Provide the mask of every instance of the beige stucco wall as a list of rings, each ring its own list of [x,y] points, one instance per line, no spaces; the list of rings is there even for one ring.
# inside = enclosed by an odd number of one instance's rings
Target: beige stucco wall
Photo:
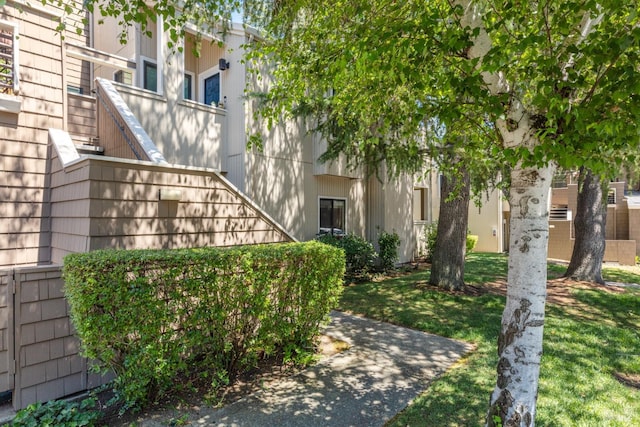
[[[567,220],[561,221],[557,221],[551,220],[550,227],[548,254],[548,258],[570,261],[575,241],[571,233],[572,222]],[[618,263],[622,265],[635,265],[635,254],[636,242],[633,240],[611,240],[607,239],[605,243],[605,248],[604,261]]]
[[[415,256],[419,255],[417,239],[423,228],[419,226],[415,226],[413,218],[413,188],[414,178],[404,175],[396,179],[381,182],[376,176],[369,178],[368,183],[367,205],[368,209],[367,216],[367,239],[371,241],[377,249],[377,241],[379,232],[383,230],[391,233],[395,231],[399,236],[401,241],[398,253],[400,262],[407,262],[413,260]],[[385,176],[385,171],[381,170],[381,177]]]
[[[635,255],[640,255],[640,206],[629,206],[628,210],[629,226],[629,239],[634,240],[636,244],[635,251]]]
[[[399,177],[388,181],[384,186],[384,222],[379,230],[370,227],[370,233],[373,234],[371,240],[377,244],[378,232],[383,230],[389,232],[397,232],[401,240],[398,252],[400,262],[404,262],[411,261],[416,255],[416,249],[417,245],[416,236],[414,232],[413,209],[413,177],[408,175],[402,175]],[[371,210],[376,209],[380,206],[372,205]]]
[[[128,43],[122,45],[119,40],[119,36],[121,29],[114,18],[100,16],[100,14],[93,14],[92,29],[94,36],[92,42],[95,49],[113,54],[128,59],[135,60],[138,53],[139,55],[139,46],[138,39],[142,36],[137,26],[132,26],[127,29],[127,37]],[[117,69],[108,65],[96,64],[93,71],[95,79],[99,77],[112,80]],[[137,83],[137,76],[132,69],[132,81]]]
[[[188,166],[212,168],[221,171],[226,171],[226,114],[224,110],[196,103],[158,95],[150,92],[123,85],[117,85],[118,91],[158,149],[169,163]],[[173,81],[167,82],[168,94],[175,94],[177,89]]]
[[[479,208],[473,201],[470,202],[468,216],[468,227],[471,234],[478,236],[478,240],[474,250],[478,252],[503,252],[503,212],[504,204],[501,191],[497,190],[493,190],[487,196],[482,194],[482,204]]]

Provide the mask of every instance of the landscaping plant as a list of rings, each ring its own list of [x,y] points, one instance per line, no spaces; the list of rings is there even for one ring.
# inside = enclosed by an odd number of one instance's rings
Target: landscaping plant
[[[170,392],[179,376],[207,372],[211,378],[231,377],[253,366],[258,358],[284,351],[297,354],[308,352],[330,310],[335,307],[341,294],[345,263],[343,253],[335,248],[314,241],[305,243],[262,245],[242,247],[169,250],[110,250],[68,255],[64,261],[65,294],[69,302],[71,318],[81,341],[83,354],[94,361],[99,371],[115,373],[114,388],[124,402],[123,410],[139,407],[149,400]]]

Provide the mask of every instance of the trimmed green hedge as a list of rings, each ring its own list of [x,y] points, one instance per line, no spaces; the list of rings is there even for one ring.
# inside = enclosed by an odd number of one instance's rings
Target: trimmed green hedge
[[[109,250],[67,255],[64,261],[65,294],[69,302],[72,321],[80,338],[85,357],[96,360],[100,371],[116,373],[114,387],[129,407],[136,407],[170,390],[176,378],[184,373],[205,372],[215,378],[231,376],[253,365],[258,357],[284,350],[290,353],[308,349],[330,310],[336,306],[341,294],[345,263],[343,251],[318,242],[175,250]]]

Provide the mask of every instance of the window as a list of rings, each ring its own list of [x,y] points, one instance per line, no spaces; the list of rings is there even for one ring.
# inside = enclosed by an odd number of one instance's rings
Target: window
[[[616,189],[614,188],[610,189],[609,190],[607,196],[607,204],[616,204]]]
[[[220,102],[222,98],[221,93],[222,81],[222,77],[218,66],[215,66],[200,74],[198,78],[198,99],[202,104],[217,106]]]
[[[184,90],[183,99],[193,100],[193,75],[189,73],[185,73],[184,76],[184,83],[183,81]]]
[[[82,87],[75,86],[71,85],[67,85],[67,92],[70,94],[75,94],[82,95],[83,93],[84,92]]]
[[[143,63],[143,88],[149,90],[156,92],[158,88],[157,85],[157,65],[149,61],[145,60]]]
[[[413,221],[429,221],[429,189],[424,187],[416,187],[413,191]]]
[[[346,199],[340,199],[320,198],[319,203],[319,230],[320,234],[344,234],[346,231]]]
[[[204,103],[207,105],[212,105],[217,106],[220,101],[220,73],[217,73],[209,77],[204,80]]]
[[[121,70],[119,70],[114,73],[114,81],[120,83],[131,85],[132,83],[132,73],[127,71]]]
[[[0,93],[8,95],[16,95],[18,91],[19,76],[18,73],[18,26],[8,22],[0,20]]]

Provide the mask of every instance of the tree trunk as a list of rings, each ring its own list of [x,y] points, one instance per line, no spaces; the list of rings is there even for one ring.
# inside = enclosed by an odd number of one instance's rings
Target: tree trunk
[[[432,263],[429,283],[449,290],[460,290],[464,288],[464,265],[466,246],[466,239],[468,224],[468,210],[470,195],[470,180],[468,171],[462,166],[460,172],[462,176],[449,176],[443,175],[441,187],[440,204],[435,247],[434,252],[431,256]],[[457,195],[449,201],[449,199],[453,192]]]
[[[498,343],[499,362],[497,368],[497,382],[491,397],[487,426],[534,426],[542,344],[546,293],[548,230],[548,201],[551,182],[555,167],[551,165],[540,168],[524,168],[519,163],[511,172],[510,204],[511,208],[509,262],[507,296]]]
[[[570,263],[564,276],[574,279],[604,284],[602,276],[602,265],[605,249],[606,204],[603,198],[603,187],[599,177],[592,174],[590,170],[582,168],[580,172],[578,197],[577,202],[577,210],[574,222],[575,242]]]

